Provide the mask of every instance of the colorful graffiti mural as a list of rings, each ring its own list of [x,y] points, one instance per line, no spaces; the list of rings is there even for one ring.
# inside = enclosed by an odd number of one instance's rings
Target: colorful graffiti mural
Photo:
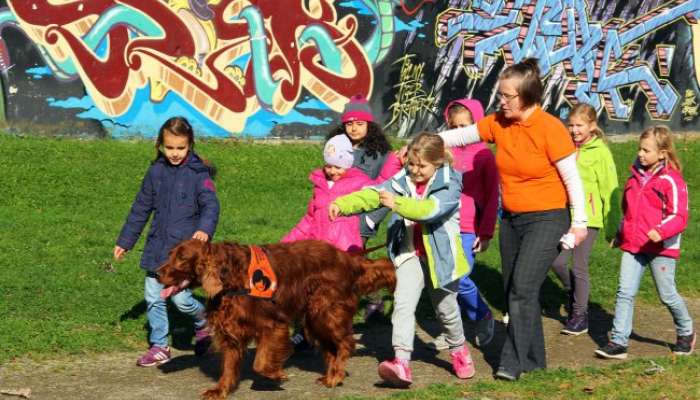
[[[441,107],[454,97],[476,97],[493,111],[496,77],[505,66],[528,57],[538,57],[546,88],[545,109],[564,118],[573,104],[584,101],[595,106],[609,132],[634,130],[652,121],[663,121],[678,129],[693,130],[698,116],[696,49],[700,49],[700,0],[644,0],[635,3],[607,0],[291,0],[283,2],[268,0],[9,0],[0,3],[0,68],[6,118],[10,125],[18,121],[36,124],[62,122],[69,128],[90,121],[80,129],[103,129],[110,136],[154,135],[162,120],[177,113],[189,117],[200,134],[215,136],[321,136],[331,127],[350,95],[367,95],[388,132],[401,136],[441,126]]]

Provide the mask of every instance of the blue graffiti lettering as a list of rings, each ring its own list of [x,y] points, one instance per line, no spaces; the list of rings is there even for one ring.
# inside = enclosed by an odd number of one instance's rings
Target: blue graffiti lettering
[[[600,110],[604,106],[612,119],[629,119],[632,111],[631,101],[624,99],[619,90],[624,87],[637,86],[648,98],[647,110],[654,119],[669,119],[680,98],[675,89],[666,79],[659,79],[650,65],[640,58],[638,41],[659,29],[684,18],[689,23],[695,23],[700,16],[700,0],[677,0],[667,2],[646,14],[628,22],[616,19],[602,23],[589,21],[585,0],[518,0],[514,1],[494,0],[474,0],[470,10],[448,10],[439,15],[436,25],[436,40],[440,47],[459,37],[463,40],[463,64],[469,69],[484,73],[489,59],[502,54],[508,64],[518,62],[527,57],[537,57],[543,76],[547,76],[554,66],[563,63],[568,84],[565,96],[571,103],[586,102]]]

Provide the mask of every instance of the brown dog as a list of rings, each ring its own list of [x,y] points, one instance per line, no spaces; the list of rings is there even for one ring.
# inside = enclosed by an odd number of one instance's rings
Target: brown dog
[[[248,270],[251,257],[251,247],[229,242],[211,244],[191,239],[180,244],[171,251],[169,259],[158,271],[160,282],[167,286],[201,285],[209,298],[208,307],[208,320],[218,346],[222,353],[222,375],[216,387],[201,394],[206,399],[223,399],[238,384],[241,360],[250,341],[255,339],[257,346],[253,368],[256,373],[273,380],[287,379],[281,367],[290,354],[289,329],[292,322],[301,321],[308,339],[319,346],[327,366],[326,373],[318,381],[329,388],[341,384],[345,376],[345,364],[355,347],[352,328],[352,320],[357,308],[358,295],[368,294],[383,288],[393,291],[395,284],[395,268],[388,259],[370,260],[360,255],[348,254],[322,241],[305,241],[261,246],[278,281],[272,300],[254,297],[244,294],[250,288]]]

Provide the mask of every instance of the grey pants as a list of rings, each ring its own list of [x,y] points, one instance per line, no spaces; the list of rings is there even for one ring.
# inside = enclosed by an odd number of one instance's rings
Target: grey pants
[[[457,300],[458,279],[443,288],[433,288],[429,276],[426,263],[417,257],[412,257],[397,267],[396,273],[397,277],[397,283],[394,295],[394,310],[392,316],[393,329],[392,334],[392,344],[397,358],[410,359],[410,355],[413,350],[416,323],[415,312],[423,289],[427,288],[431,302],[446,335],[446,340],[451,349],[460,347],[464,344],[465,340],[459,306]]]
[[[521,373],[546,367],[546,359],[539,293],[552,263],[559,253],[558,244],[561,237],[570,227],[570,213],[567,208],[537,212],[517,213],[505,212],[501,222],[499,235],[503,277],[509,316],[509,323],[507,327],[507,334],[501,354],[500,367],[517,376]]]
[[[573,291],[573,298],[571,314],[581,315],[587,313],[590,289],[589,270],[588,262],[591,251],[597,237],[598,232],[598,228],[588,228],[586,240],[572,250],[563,250],[555,260],[552,265],[553,270],[561,281],[565,289],[571,294]],[[571,271],[568,267],[569,259],[573,257],[573,265]]]

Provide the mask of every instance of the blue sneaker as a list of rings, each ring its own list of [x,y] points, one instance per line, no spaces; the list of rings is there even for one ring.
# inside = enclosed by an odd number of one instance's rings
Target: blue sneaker
[[[475,345],[481,348],[487,345],[492,341],[494,337],[495,327],[495,322],[490,311],[484,318],[476,322],[475,335]]]

